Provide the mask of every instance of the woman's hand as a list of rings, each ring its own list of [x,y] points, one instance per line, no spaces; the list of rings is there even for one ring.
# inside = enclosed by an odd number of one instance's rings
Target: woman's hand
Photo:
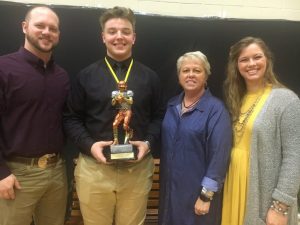
[[[288,216],[286,216],[281,213],[275,211],[271,209],[269,209],[267,214],[266,221],[266,225],[287,225],[288,221]]]
[[[202,201],[198,196],[198,198],[195,204],[195,214],[200,215],[204,215],[208,213],[209,211],[210,205],[210,201],[206,202]]]

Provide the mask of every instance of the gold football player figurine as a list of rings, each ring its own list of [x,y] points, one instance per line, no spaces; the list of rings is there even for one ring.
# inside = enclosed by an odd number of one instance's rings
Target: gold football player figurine
[[[127,90],[127,86],[126,82],[122,81],[121,80],[118,84],[118,91],[113,91],[112,94],[112,105],[117,107],[119,110],[116,116],[115,117],[113,124],[113,132],[114,140],[113,145],[115,145],[119,144],[118,137],[118,127],[123,120],[123,128],[125,131],[125,137],[124,144],[128,144],[129,140],[132,138],[133,134],[133,130],[129,127],[129,123],[132,115],[131,105],[133,104],[133,93],[131,90]]]

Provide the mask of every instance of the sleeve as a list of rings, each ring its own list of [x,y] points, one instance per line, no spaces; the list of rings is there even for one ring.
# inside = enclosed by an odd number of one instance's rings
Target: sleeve
[[[2,154],[0,151],[0,180],[4,179],[5,178],[11,174],[11,172],[5,162],[2,156]]]
[[[6,108],[5,90],[6,84],[4,77],[4,75],[2,71],[0,69],[0,115],[1,115],[5,112]]]
[[[0,69],[0,116],[5,112],[6,108],[6,102],[5,91],[6,83],[4,77],[5,77],[2,71]],[[10,175],[11,173],[5,162],[3,158],[3,150],[4,152],[3,146],[0,146],[0,180],[1,180]]]
[[[207,170],[201,184],[209,190],[216,192],[222,188],[225,178],[229,163],[231,149],[232,147],[232,131],[231,122],[229,114],[223,105],[224,104],[220,104],[210,118],[208,122],[208,134],[206,146],[207,157],[206,161],[208,162]]]
[[[63,118],[64,128],[66,134],[80,150],[83,154],[91,155],[90,149],[94,142],[95,142],[86,129],[84,124],[85,114],[85,91],[83,87],[80,82],[80,73],[75,79],[72,83],[70,92],[68,97],[66,106],[64,110]]]
[[[151,117],[149,125],[147,131],[146,140],[149,141],[151,148],[151,152],[153,156],[158,156],[159,154],[160,133],[162,120],[165,112],[165,108],[163,100],[163,92],[160,80],[157,74],[155,73],[154,72],[153,80],[151,83],[152,87],[151,108]]]
[[[281,144],[282,154],[282,158],[281,167],[279,173],[279,177],[277,185],[272,195],[273,198],[282,202],[288,205],[292,205],[296,201],[297,195],[299,189],[300,181],[300,117],[300,101],[298,98],[295,100],[286,107],[281,116],[280,124]]]

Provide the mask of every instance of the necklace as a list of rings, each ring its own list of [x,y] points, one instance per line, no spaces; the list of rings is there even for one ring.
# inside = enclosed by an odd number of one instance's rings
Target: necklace
[[[181,115],[182,115],[187,112],[189,111],[199,102],[200,98],[198,98],[198,99],[187,106],[186,105],[184,99],[184,97],[181,104],[182,105],[181,110]]]
[[[253,113],[255,108],[259,102],[263,95],[264,91],[263,92],[263,93],[258,96],[255,100],[253,104],[249,107],[247,111],[243,112],[240,112],[240,114],[238,120],[235,122],[234,127],[236,143],[239,143],[245,131],[246,125],[247,124],[249,119]]]
[[[185,109],[190,109],[191,108],[199,102],[200,98],[196,99],[197,100],[193,102],[187,106],[186,105],[184,99],[183,97],[182,104]]]

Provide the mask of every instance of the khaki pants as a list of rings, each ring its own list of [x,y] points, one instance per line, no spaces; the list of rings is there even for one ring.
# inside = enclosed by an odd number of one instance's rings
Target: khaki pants
[[[154,163],[151,155],[146,156],[141,162],[133,163],[118,162],[118,163],[107,165],[98,163],[91,157],[80,154],[78,162],[75,171],[76,188],[80,203],[80,207],[83,217],[85,225],[112,225],[114,220],[115,225],[142,225],[145,219],[148,195],[151,188],[154,169]]]
[[[32,166],[21,163],[11,162],[6,162],[12,172],[17,177],[22,189],[18,190],[15,190],[16,196],[15,200],[8,200],[0,199],[0,225],[30,225],[33,217],[36,225],[63,225],[65,216],[67,193],[67,186],[65,166],[63,160],[59,160],[56,164],[44,169],[39,168],[36,166]]]

